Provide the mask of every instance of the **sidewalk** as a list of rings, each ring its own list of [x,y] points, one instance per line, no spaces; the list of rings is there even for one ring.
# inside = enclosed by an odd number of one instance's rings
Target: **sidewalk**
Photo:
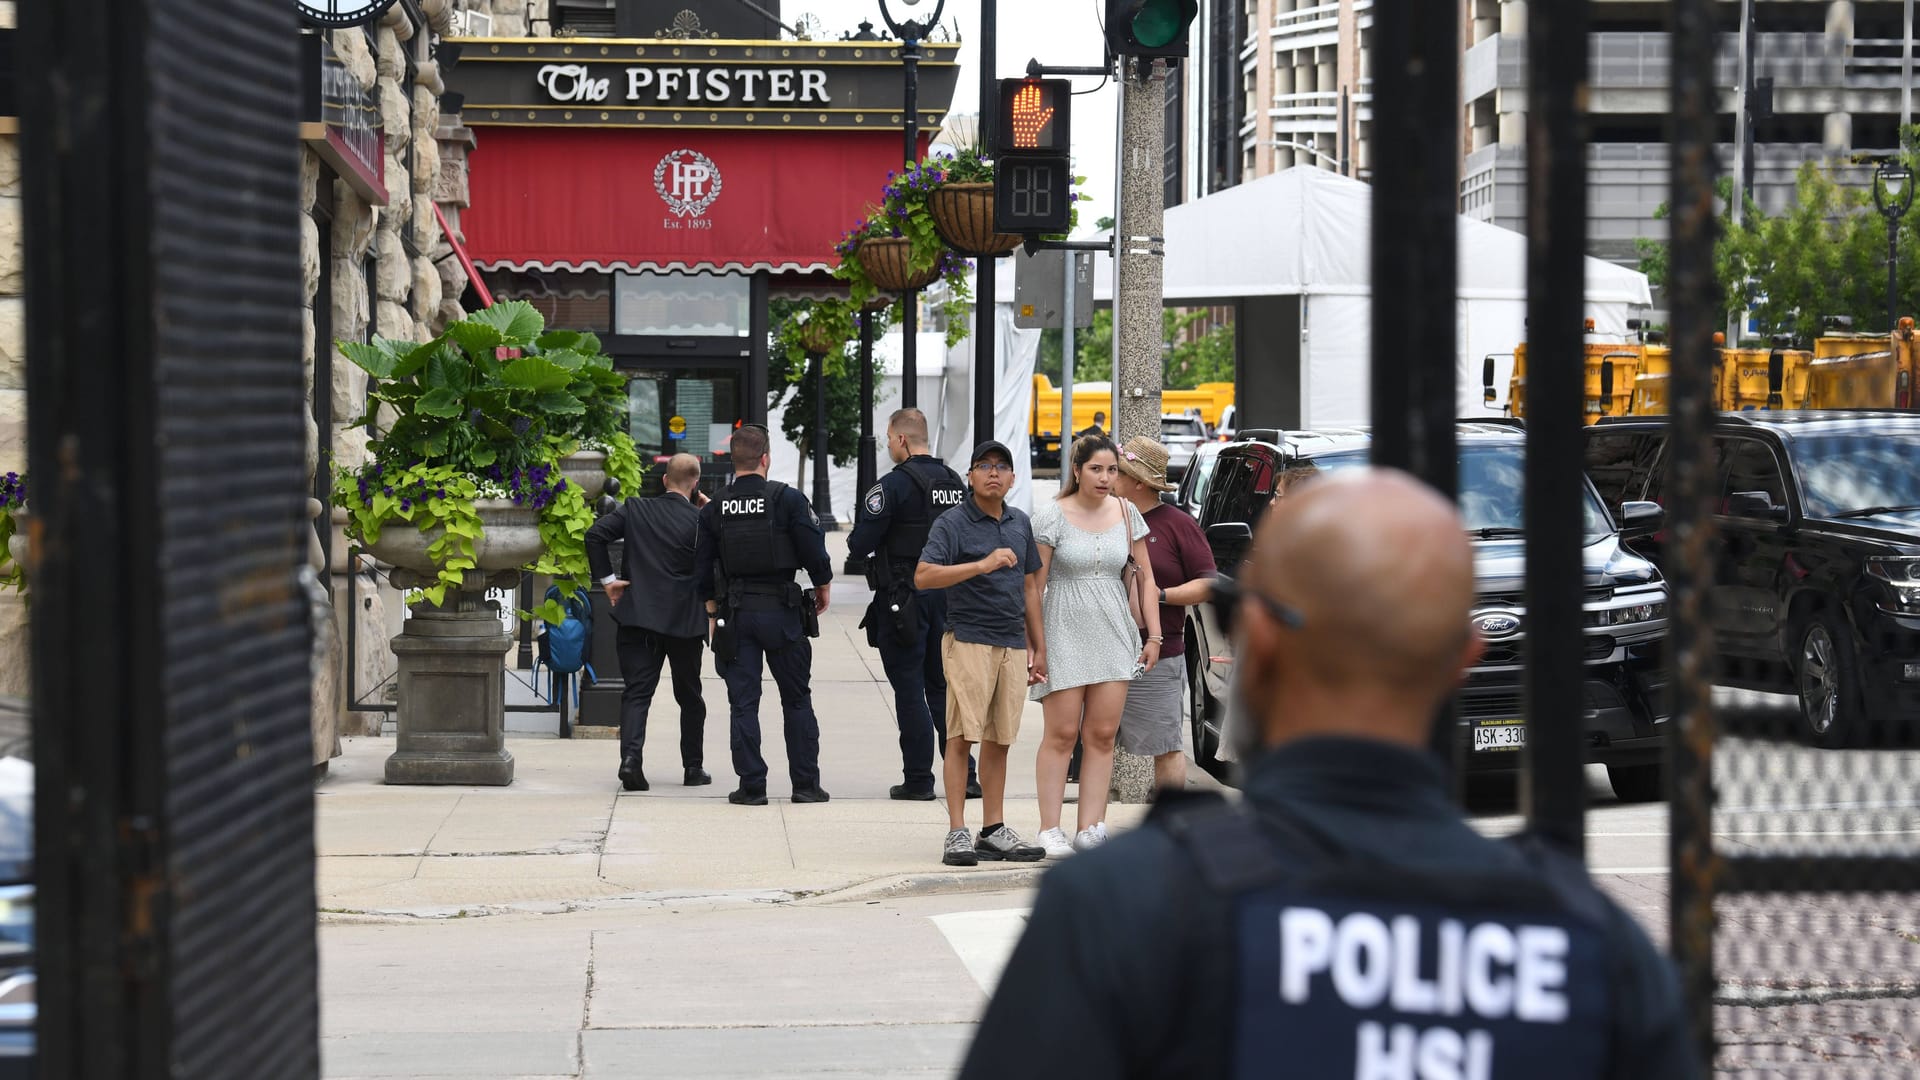
[[[713,786],[684,789],[677,749],[678,715],[666,687],[658,694],[650,721],[647,793],[624,793],[617,782],[618,748],[612,740],[509,737],[517,779],[507,788],[387,787],[381,770],[394,740],[353,737],[316,790],[319,903],[325,918],[470,916],[518,911],[566,911],[697,898],[714,902],[766,903],[857,889],[879,896],[1024,887],[1044,864],[954,869],[939,862],[947,825],[945,803],[892,802],[886,789],[901,780],[892,692],[858,625],[868,594],[861,582],[840,577],[815,647],[813,697],[820,723],[822,784],[834,797],[828,805],[791,804],[777,696],[770,679],[762,706],[763,749],[771,768],[767,807],[733,807],[725,688],[707,663],[705,754]],[[1032,760],[1041,729],[1040,707],[1030,702],[1010,760],[1007,821],[1030,839],[1039,829]],[[1115,805],[1107,817],[1112,828],[1136,824],[1146,807]],[[837,570],[844,560],[845,532],[829,536]],[[968,824],[979,828],[980,803],[971,801]]]

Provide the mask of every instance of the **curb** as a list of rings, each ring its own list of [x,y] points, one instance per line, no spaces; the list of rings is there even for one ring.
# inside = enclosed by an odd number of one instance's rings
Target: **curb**
[[[798,895],[790,902],[796,904],[833,904],[893,900],[929,896],[1008,891],[1036,886],[1048,868],[1044,862],[1005,868],[976,869],[972,871],[893,875],[839,889]]]

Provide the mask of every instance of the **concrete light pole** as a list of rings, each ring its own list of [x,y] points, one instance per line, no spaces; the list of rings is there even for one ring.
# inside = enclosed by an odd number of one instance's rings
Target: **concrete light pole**
[[[1117,175],[1114,313],[1111,430],[1117,443],[1137,435],[1158,438],[1163,379],[1164,199],[1163,173],[1166,60],[1143,61],[1122,57]]]

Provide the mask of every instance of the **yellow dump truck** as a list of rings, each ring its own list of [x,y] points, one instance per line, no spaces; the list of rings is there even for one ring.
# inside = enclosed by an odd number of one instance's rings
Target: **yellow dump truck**
[[[1777,339],[1774,348],[1724,348],[1724,336],[1716,333],[1717,356],[1713,387],[1715,409],[1723,411],[1914,407],[1914,383],[1920,379],[1920,341],[1911,318],[1902,318],[1893,334],[1837,333],[1819,337],[1812,351],[1787,348],[1786,338]],[[1661,415],[1667,411],[1671,347],[1657,340],[1586,346],[1586,412],[1588,424],[1605,415]],[[1526,345],[1516,346],[1508,409],[1513,416],[1524,416]],[[1490,357],[1484,375],[1487,401],[1494,400]]]
[[[1644,345],[1636,340],[1625,339],[1615,342],[1588,341],[1585,345],[1585,423],[1592,424],[1603,416],[1626,415],[1630,409],[1636,378],[1644,357]],[[1509,415],[1524,418],[1528,345],[1523,342],[1515,346],[1506,410]],[[1493,384],[1494,366],[1493,357],[1487,357],[1483,371],[1484,395],[1489,404],[1496,399]],[[1594,335],[1593,320],[1587,320],[1587,334]]]
[[[1062,423],[1062,392],[1045,374],[1033,375],[1029,430],[1034,465],[1051,469],[1058,466],[1063,431],[1067,437],[1090,426],[1096,412],[1111,413],[1111,384],[1105,381],[1075,383],[1072,423],[1065,427]],[[1234,403],[1234,384],[1229,382],[1203,383],[1190,390],[1167,389],[1162,391],[1162,412],[1188,414],[1194,409],[1211,431],[1218,427],[1224,410]]]

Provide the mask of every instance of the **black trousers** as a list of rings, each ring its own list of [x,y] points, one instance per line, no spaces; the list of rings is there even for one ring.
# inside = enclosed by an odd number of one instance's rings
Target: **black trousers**
[[[790,781],[794,791],[820,787],[819,731],[810,691],[812,649],[799,609],[744,608],[733,612],[739,650],[734,660],[725,665],[722,674],[727,684],[730,707],[730,744],[733,765],[743,791],[765,791],[770,768],[763,756],[759,709],[763,695],[762,666],[772,674],[780,698]]]
[[[623,678],[621,736],[622,758],[643,759],[648,716],[664,663],[670,663],[674,696],[681,713],[680,748],[683,768],[691,769],[703,766],[703,744],[706,710],[700,683],[704,641],[698,637],[674,637],[632,627],[620,627],[615,644]]]

